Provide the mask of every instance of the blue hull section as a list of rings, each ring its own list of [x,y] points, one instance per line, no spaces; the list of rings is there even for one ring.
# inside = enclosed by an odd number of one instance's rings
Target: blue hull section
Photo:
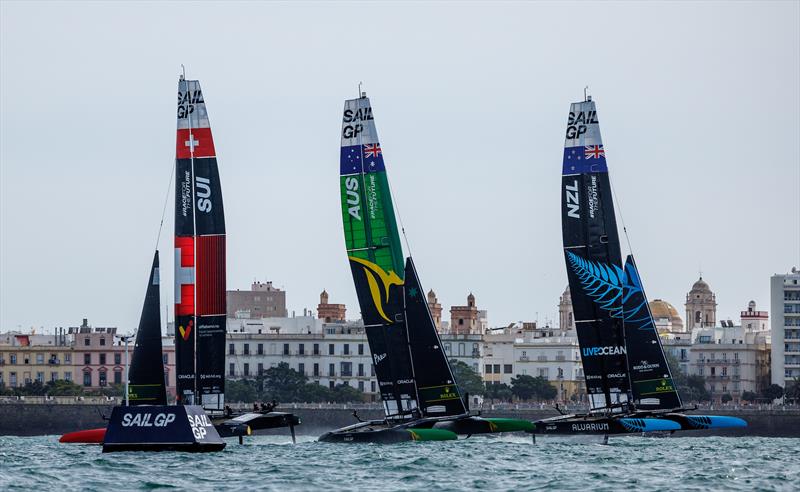
[[[724,428],[742,428],[747,427],[747,422],[741,418],[728,416],[702,415],[671,415],[666,418],[676,417],[680,417],[674,420],[680,423],[682,428],[685,430],[719,429]]]
[[[681,425],[671,420],[648,418],[621,418],[619,420],[622,425],[631,432],[644,432],[667,431],[675,431],[681,429]]]

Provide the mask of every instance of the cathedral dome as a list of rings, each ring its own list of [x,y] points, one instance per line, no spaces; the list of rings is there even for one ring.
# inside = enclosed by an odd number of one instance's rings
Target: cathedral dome
[[[676,308],[669,303],[660,299],[656,299],[648,303],[654,319],[655,318],[669,318],[670,320],[681,319]]]

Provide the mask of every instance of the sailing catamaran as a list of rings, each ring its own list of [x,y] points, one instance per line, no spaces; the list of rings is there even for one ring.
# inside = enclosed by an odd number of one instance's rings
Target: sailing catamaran
[[[384,420],[363,422],[324,434],[319,440],[330,442],[397,442],[415,440],[456,440],[456,435],[531,430],[533,425],[527,420],[483,418],[471,415],[457,385],[431,316],[412,258],[404,259],[381,147],[379,142],[369,99],[362,92],[360,98],[345,101],[341,139],[340,170],[340,189],[346,248],[385,412]]]
[[[732,417],[685,415],[662,347],[633,257],[629,254],[623,266],[604,147],[602,142],[595,102],[588,96],[585,101],[571,104],[568,121],[562,167],[562,219],[563,245],[576,326],[591,411],[584,415],[564,415],[536,422],[535,434],[614,434],[746,426],[745,421]]]

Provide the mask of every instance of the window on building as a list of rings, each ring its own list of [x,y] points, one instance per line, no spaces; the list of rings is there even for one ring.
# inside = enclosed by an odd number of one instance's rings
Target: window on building
[[[371,369],[371,377],[375,377],[375,369],[374,364],[372,364],[370,365]]]
[[[314,343],[313,346],[313,355],[320,355],[319,345],[318,343]]]
[[[363,344],[358,344],[358,355],[364,355],[364,344],[362,343]]]
[[[698,368],[698,374],[701,376],[705,375],[704,374],[704,369],[702,366]]]
[[[352,362],[341,362],[340,364],[341,376],[352,376]]]
[[[329,344],[328,350],[328,354],[330,355],[334,355],[334,344]]]
[[[335,381],[331,380],[330,382],[329,380],[329,387],[330,389],[334,389],[335,387]]]
[[[257,354],[259,355],[263,355],[264,353],[264,345],[263,343],[259,343],[258,345],[257,343]]]
[[[501,372],[501,365],[499,364],[494,364],[493,369],[494,373],[496,374],[500,374]]]
[[[513,372],[513,365],[511,364],[505,364],[504,367],[504,373],[507,374],[512,374]]]
[[[101,353],[100,355],[99,353],[99,364],[101,365],[105,365],[106,363],[106,355],[105,353]]]
[[[715,369],[716,369],[715,367],[711,367],[710,369],[710,373],[712,377],[716,375]]]
[[[103,337],[101,337],[99,341],[100,342],[100,346],[105,346],[106,344],[106,339]]]
[[[490,364],[486,364],[485,367],[485,373],[488,374],[492,374],[492,365]]]
[[[459,343],[458,346],[458,355],[460,356],[464,356],[465,354],[465,344],[463,343]]]
[[[36,375],[36,382],[37,380],[40,384],[44,384],[44,372],[37,372]]]
[[[50,373],[50,380],[51,382],[55,382],[58,378],[58,373],[54,371]]]
[[[298,366],[298,372],[303,375],[305,375],[305,364],[303,363],[299,363]]]
[[[345,355],[349,355],[350,353],[349,348],[349,344],[345,343],[343,346],[343,354]]]
[[[449,356],[451,352],[451,345],[450,343],[446,343],[444,344],[445,354],[447,354]]]
[[[66,364],[72,363],[71,362],[71,355],[70,353],[66,353],[65,355],[64,353],[64,360]]]
[[[121,354],[119,353],[115,353],[114,356],[114,364],[117,365],[121,364]]]
[[[87,371],[83,373],[83,385],[87,387],[91,386],[91,373]]]
[[[304,346],[303,342],[302,344],[301,342],[298,347],[298,354],[301,355],[305,355]]]
[[[365,376],[364,369],[364,365],[363,363],[359,363],[358,366],[358,374],[357,372],[358,377],[363,377]]]
[[[549,379],[549,368],[538,368],[538,376],[547,379]]]
[[[370,388],[372,393],[375,393],[376,391],[376,383],[375,381],[371,381],[370,384]]]
[[[87,336],[85,339],[84,337],[84,346],[89,346],[90,344],[90,340]]]
[[[242,375],[246,377],[250,375],[249,367],[249,363],[244,363],[243,366],[243,370]]]
[[[318,377],[320,376],[319,367],[319,363],[314,363],[313,366],[313,375],[314,377]]]
[[[36,354],[36,363],[39,364],[44,364],[44,354]]]
[[[739,360],[739,354],[740,353],[736,352],[734,354],[734,360]]]
[[[99,371],[99,386],[106,386],[107,384],[107,372],[103,370],[104,371]]]
[[[697,323],[701,323],[702,320],[701,313],[700,311],[696,311],[695,314],[695,322]]]
[[[228,355],[235,355],[235,346],[233,343],[229,343],[228,350]]]
[[[84,356],[84,364],[86,365],[90,365],[91,363],[91,354],[87,353],[85,353]]]
[[[122,371],[115,371],[114,374],[114,384],[122,384]]]
[[[168,365],[168,355],[169,354],[165,353],[163,354],[162,355],[162,362],[164,365]]]
[[[233,363],[229,363],[229,376],[234,376],[235,374],[235,364]]]
[[[289,355],[290,351],[289,350],[289,345],[290,344],[287,343],[283,344],[283,355]]]
[[[70,372],[65,372],[64,375],[64,380],[67,381],[72,381],[72,373]]]
[[[726,367],[722,367],[722,376],[727,376],[727,368],[728,370],[727,365]]]
[[[258,363],[257,366],[257,375],[259,376],[263,376],[264,372],[264,367],[263,363]]]
[[[244,343],[243,346],[243,355],[248,355],[250,354],[249,347],[249,343]]]
[[[364,392],[364,381],[359,381],[358,383],[358,387],[359,391]]]
[[[328,375],[331,377],[335,376],[335,365],[334,363],[330,363],[329,366],[329,371]]]

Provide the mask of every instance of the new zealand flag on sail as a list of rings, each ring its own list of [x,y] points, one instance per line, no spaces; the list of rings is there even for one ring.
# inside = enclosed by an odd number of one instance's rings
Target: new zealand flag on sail
[[[564,149],[564,153],[562,174],[565,175],[589,173],[607,172],[607,169],[604,149],[602,145],[591,145],[587,146],[568,147]]]
[[[364,172],[367,173],[385,171],[382,151],[378,143],[367,144],[341,147],[340,172],[341,175],[347,175],[361,172],[362,163],[363,161]]]

